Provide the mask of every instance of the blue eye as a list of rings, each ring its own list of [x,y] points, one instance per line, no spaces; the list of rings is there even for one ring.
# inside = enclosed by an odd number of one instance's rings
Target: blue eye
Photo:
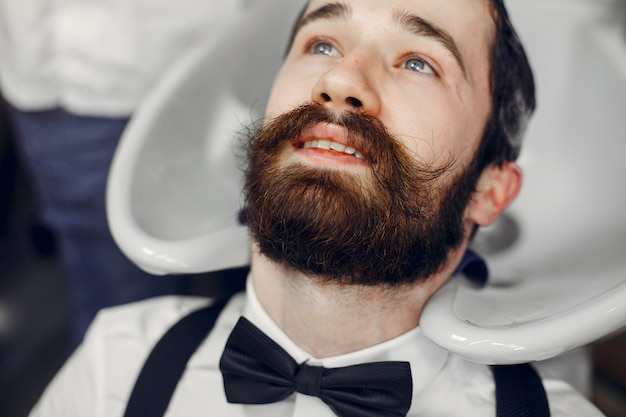
[[[431,66],[422,59],[413,58],[406,61],[404,65],[404,68],[414,71],[426,74],[435,74],[435,72]]]
[[[320,54],[329,56],[338,57],[339,55],[338,51],[330,44],[325,42],[321,42],[314,44],[312,48],[312,53],[315,54]]]

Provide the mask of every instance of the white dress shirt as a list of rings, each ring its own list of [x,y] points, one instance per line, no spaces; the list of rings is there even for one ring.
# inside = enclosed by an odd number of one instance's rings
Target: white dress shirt
[[[394,339],[360,351],[323,359],[313,358],[290,340],[264,311],[249,280],[247,291],[232,298],[219,317],[213,330],[191,358],[171,400],[166,417],[250,417],[261,416],[284,417],[334,417],[333,412],[318,398],[296,393],[280,403],[261,405],[227,404],[218,364],[226,341],[239,317],[243,315],[278,343],[299,363],[306,361],[328,367],[337,367],[369,362],[392,360],[407,361],[411,364],[414,392],[409,416],[444,417],[483,417],[495,415],[494,382],[489,367],[467,361],[440,348],[424,336],[418,327]],[[207,304],[204,298],[168,296],[101,311],[88,333],[85,341],[51,383],[32,412],[31,417],[112,417],[123,416],[127,401],[138,374],[149,352],[164,333],[183,316]],[[581,395],[564,382],[545,377],[544,381],[553,417],[593,417],[603,415]]]
[[[0,0],[0,86],[4,97],[14,106],[24,111],[45,110],[60,107],[80,115],[127,117],[138,107],[145,95],[164,72],[186,52],[195,46],[207,43],[220,27],[236,20],[252,0],[90,0]]]

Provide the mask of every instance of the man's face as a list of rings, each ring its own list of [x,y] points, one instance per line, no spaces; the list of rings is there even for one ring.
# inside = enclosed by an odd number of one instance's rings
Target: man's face
[[[305,13],[268,104],[266,124],[251,141],[249,149],[250,166],[246,174],[247,223],[262,252],[272,259],[310,274],[353,284],[404,283],[437,273],[446,260],[448,252],[464,241],[467,222],[463,213],[472,193],[475,177],[468,174],[489,113],[488,53],[493,23],[485,0],[347,0],[340,3],[312,0]]]
[[[271,118],[309,101],[326,103],[327,107],[338,112],[353,108],[355,98],[363,105],[358,110],[382,121],[392,134],[399,138],[408,151],[426,163],[440,164],[453,154],[461,167],[471,159],[482,135],[491,106],[489,86],[489,55],[494,26],[487,0],[346,0],[336,3],[326,0],[311,0],[291,49],[277,78],[267,106],[267,117]],[[295,149],[287,158],[308,165],[354,171],[364,168],[366,164],[331,153]]]

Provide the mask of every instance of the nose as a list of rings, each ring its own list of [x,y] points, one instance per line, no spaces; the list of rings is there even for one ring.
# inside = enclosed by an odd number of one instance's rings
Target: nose
[[[342,58],[341,62],[323,74],[314,85],[312,95],[313,102],[322,103],[335,110],[357,110],[375,116],[379,114],[381,105],[379,96],[373,83],[374,76],[365,61],[354,58]]]

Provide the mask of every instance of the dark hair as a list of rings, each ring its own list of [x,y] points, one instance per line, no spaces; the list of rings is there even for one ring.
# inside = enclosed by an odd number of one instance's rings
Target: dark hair
[[[486,125],[482,140],[476,155],[479,167],[484,168],[491,164],[501,165],[505,161],[515,161],[520,153],[523,136],[528,122],[536,106],[534,78],[531,67],[523,47],[510,21],[508,13],[502,0],[490,0],[496,29],[490,57],[490,86],[492,98],[492,107],[490,117]]]

